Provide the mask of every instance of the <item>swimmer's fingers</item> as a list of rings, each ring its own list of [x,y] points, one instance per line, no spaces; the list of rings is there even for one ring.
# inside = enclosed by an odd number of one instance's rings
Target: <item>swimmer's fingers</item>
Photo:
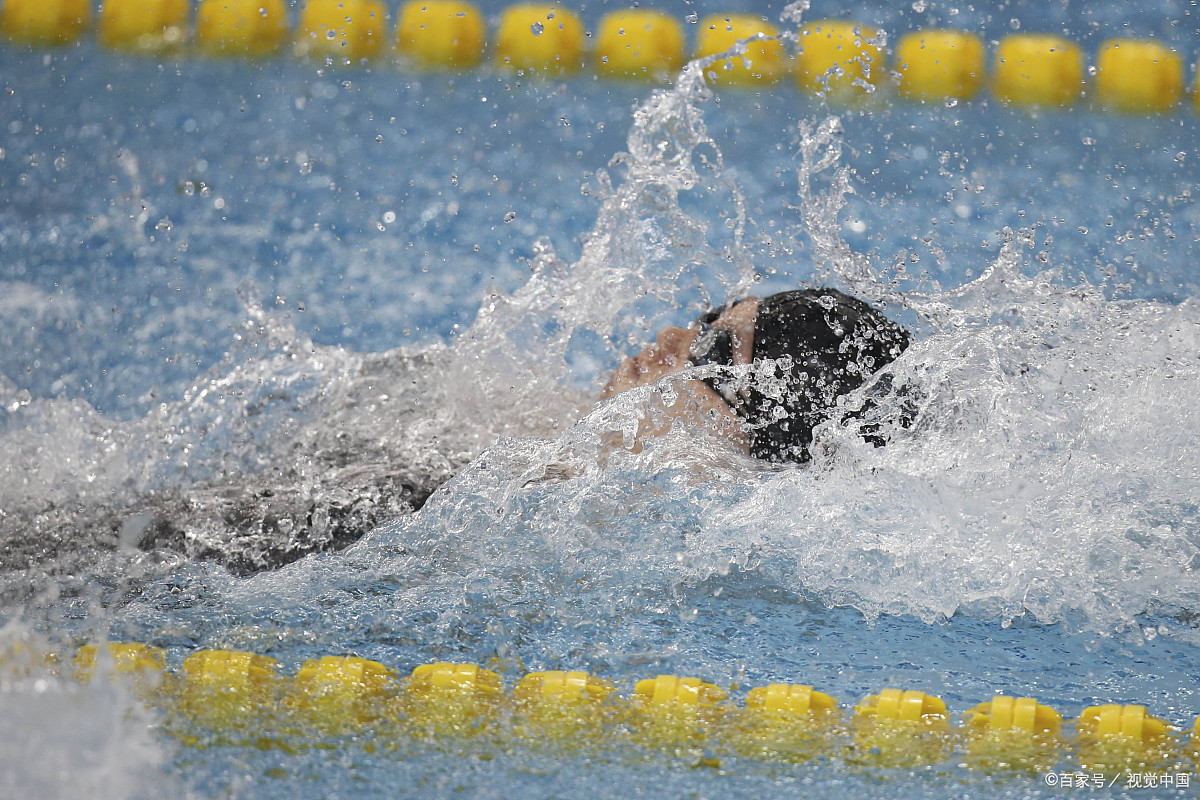
[[[666,374],[684,369],[691,364],[688,356],[689,338],[671,334],[664,339],[664,334],[660,334],[659,343],[647,348],[637,355],[624,360],[612,376],[602,392],[602,398],[606,398],[623,391],[654,382]],[[682,331],[683,329],[667,329]]]
[[[625,359],[612,375],[602,391],[601,397],[605,399],[622,392],[640,385],[637,381],[639,374],[638,364],[634,358],[630,357]]]

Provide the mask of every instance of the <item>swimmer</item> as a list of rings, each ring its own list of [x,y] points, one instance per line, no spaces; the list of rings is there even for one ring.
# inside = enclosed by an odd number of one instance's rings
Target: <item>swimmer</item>
[[[342,549],[380,525],[420,509],[427,498],[465,462],[431,454],[424,464],[397,463],[398,457],[367,441],[341,440],[336,448],[322,446],[305,454],[303,474],[287,468],[184,487],[169,487],[146,493],[123,508],[56,507],[29,518],[0,518],[0,540],[5,542],[0,571],[34,567],[70,574],[74,569],[72,544],[89,537],[100,548],[133,544],[147,552],[217,562],[238,575],[273,569],[313,552]],[[834,414],[838,397],[858,388],[908,347],[908,333],[865,303],[832,289],[807,289],[739,301],[707,312],[687,328],[669,327],[660,332],[655,343],[622,363],[602,390],[605,398],[690,368],[707,365],[711,371],[702,378],[685,381],[686,395],[674,408],[677,417],[699,417],[749,455],[775,463],[803,463],[809,460],[814,428]],[[864,437],[879,444],[869,424],[862,426]],[[377,368],[391,371],[400,367],[384,359]],[[640,429],[640,437],[663,432]]]
[[[719,370],[717,376],[685,381],[686,394],[669,409],[672,417],[700,420],[754,457],[777,463],[804,463],[809,461],[814,428],[831,416],[839,397],[862,386],[872,375],[897,358],[909,346],[908,332],[864,302],[833,289],[805,289],[784,292],[764,298],[746,298],[702,314],[689,328],[669,327],[659,332],[655,344],[622,362],[601,392],[604,398],[659,380],[662,376],[698,366],[752,367],[748,370]],[[638,438],[663,433],[664,427],[639,429]],[[869,441],[882,445],[882,440],[867,435]]]

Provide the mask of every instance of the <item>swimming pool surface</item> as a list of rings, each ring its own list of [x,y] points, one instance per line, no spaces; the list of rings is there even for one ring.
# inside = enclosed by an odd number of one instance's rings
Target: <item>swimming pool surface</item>
[[[449,75],[306,62],[124,58],[85,43],[60,50],[0,47],[0,507],[4,514],[0,646],[62,652],[102,638],[163,647],[171,672],[200,649],[245,650],[277,659],[286,675],[320,655],[357,654],[405,673],[428,661],[478,662],[509,686],[530,670],[590,670],[628,697],[638,680],[666,673],[704,677],[742,702],[751,686],[809,683],[850,707],[889,685],[940,696],[955,716],[999,693],[1032,696],[1074,719],[1088,705],[1132,702],[1185,731],[1200,713],[1200,506],[1200,288],[1195,267],[1200,253],[1200,118],[1189,106],[1163,116],[1121,116],[1092,109],[1024,111],[989,102],[828,106],[789,87],[707,93],[683,78],[669,91],[584,77],[545,80],[488,71]],[[386,730],[252,746],[193,730],[167,707],[105,680],[86,685],[42,667],[0,679],[0,784],[6,796],[197,797],[916,797],[1195,796],[1197,787],[1067,789],[1040,771],[977,770],[962,752],[895,767],[846,757],[842,738],[812,760],[773,761],[727,752],[721,740],[662,750],[604,734],[585,750],[492,737],[415,738]],[[884,303],[916,336],[890,373],[919,400],[913,426],[885,428],[889,446],[870,448],[850,427],[826,426],[813,465],[773,471],[678,430],[637,455],[610,445],[662,402],[649,389],[596,405],[606,373],[661,325],[686,323],[708,301],[817,283],[838,286]],[[383,525],[352,546],[246,577],[189,552],[138,550],[135,530],[101,531],[91,521],[150,492],[286,486],[328,509],[356,458],[366,467],[455,474],[419,511]],[[1182,3],[1011,3],[985,8],[921,1],[853,14],[815,1],[804,19],[843,15],[893,31],[952,24],[994,39],[1018,29],[1065,33],[1087,49],[1112,34],[1160,37],[1195,61],[1198,12]],[[1192,775],[1195,764],[1182,757],[1154,774]],[[680,18],[715,10],[679,3],[662,7]],[[1080,771],[1066,747],[1052,774]],[[590,21],[610,8],[594,2],[578,9]],[[732,6],[778,18],[782,6]]]

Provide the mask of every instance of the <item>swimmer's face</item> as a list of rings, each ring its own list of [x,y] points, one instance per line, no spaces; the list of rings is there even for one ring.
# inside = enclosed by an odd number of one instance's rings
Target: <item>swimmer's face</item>
[[[682,420],[689,425],[699,425],[728,439],[743,451],[748,452],[748,442],[741,420],[727,402],[702,380],[686,380],[677,385],[678,394],[664,417],[656,421],[641,420],[633,451],[640,451],[644,438],[661,435],[670,429],[672,420]],[[603,389],[602,397],[607,398],[625,391],[653,383],[666,375],[684,370],[691,366],[691,348],[699,334],[699,330],[668,326],[658,333],[655,343],[623,361]],[[712,323],[713,327],[731,332],[734,364],[749,364],[751,360],[758,300],[750,298],[728,310]]]
[[[626,358],[611,377],[602,392],[602,397],[606,398],[629,389],[649,384],[670,373],[680,371],[690,366],[690,348],[697,335],[697,331],[671,326],[660,331],[654,344],[644,349],[636,355]]]
[[[680,371],[690,366],[690,348],[699,334],[698,330],[667,326],[659,332],[655,343],[634,356],[625,359],[604,388],[601,397],[606,398],[623,391],[652,383],[667,374]],[[733,348],[733,363],[739,365],[751,363],[754,339],[754,327],[758,306],[758,298],[747,298],[723,313],[712,325],[716,329],[728,331],[731,335]],[[691,381],[699,387],[708,388],[698,381]],[[719,396],[709,390],[709,394],[720,400]],[[696,388],[699,393],[704,394],[702,388]]]
[[[639,453],[646,438],[659,436],[667,432],[675,420],[682,420],[689,425],[700,425],[728,438],[744,451],[748,452],[748,445],[737,416],[723,398],[700,380],[686,380],[673,387],[678,391],[672,404],[664,409],[665,414],[658,418],[640,420],[632,450]],[[607,398],[625,391],[650,384],[671,373],[679,372],[691,366],[690,349],[699,331],[669,326],[658,333],[655,344],[624,360],[603,389],[602,396]]]

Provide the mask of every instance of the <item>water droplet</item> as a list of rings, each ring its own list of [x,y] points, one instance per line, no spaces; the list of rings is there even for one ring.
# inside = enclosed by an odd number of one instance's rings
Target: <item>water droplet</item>
[[[534,36],[538,36],[543,33],[544,29],[544,25],[540,21],[534,22],[531,26],[531,31]]]
[[[396,218],[396,214],[392,211],[388,210],[382,215],[382,219],[385,224],[391,224],[395,222]]]
[[[513,221],[516,217],[516,211],[511,211],[506,212],[503,218],[504,223],[509,223]]]
[[[929,7],[929,3],[924,0],[915,0],[917,1],[912,3],[912,8],[915,12],[922,13],[926,11]]]
[[[1012,18],[1009,22],[1010,28],[1013,30],[1019,30],[1021,26],[1020,20],[1016,18]]]

